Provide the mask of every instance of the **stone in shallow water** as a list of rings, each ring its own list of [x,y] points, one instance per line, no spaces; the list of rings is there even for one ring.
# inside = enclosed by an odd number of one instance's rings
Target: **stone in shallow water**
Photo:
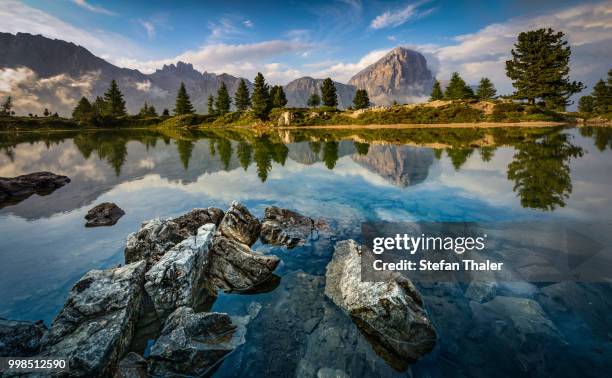
[[[226,237],[233,239],[241,243],[251,246],[258,239],[261,227],[261,223],[256,217],[252,215],[246,207],[237,201],[233,201],[230,207],[227,211],[220,224],[219,229],[220,233]]]
[[[158,314],[163,317],[169,314],[178,307],[185,306],[194,307],[196,300],[202,299],[207,293],[203,284],[203,276],[209,260],[209,253],[215,231],[215,225],[211,223],[199,228],[197,235],[189,237],[169,250],[161,258],[145,275],[145,288],[152,300]]]
[[[129,352],[119,363],[117,369],[114,375],[114,378],[148,378],[147,369],[147,361],[141,356],[133,352]]]
[[[352,317],[363,332],[374,339],[378,340],[379,344],[398,356],[409,361],[414,361],[432,350],[436,342],[436,333],[423,307],[421,296],[410,280],[397,274],[389,274],[386,280],[382,282],[361,282],[361,250],[359,245],[352,240],[337,242],[332,261],[327,265],[325,295]]]
[[[149,373],[158,376],[174,376],[179,375],[200,376],[207,373],[226,355],[245,342],[246,326],[247,319],[234,318],[222,313],[195,313],[193,309],[186,307],[180,307],[171,314],[165,323],[160,336],[151,348]]]
[[[0,208],[12,204],[18,203],[26,199],[35,193],[42,196],[47,195],[71,181],[68,177],[54,174],[50,172],[37,172],[10,178],[0,177]]]
[[[290,210],[272,206],[266,208],[261,230],[261,239],[263,243],[278,245],[283,245],[292,248],[302,245],[313,237],[313,233],[328,232],[328,225],[322,220],[315,220]]]
[[[209,207],[207,208],[196,208],[181,216],[172,219],[178,226],[181,234],[186,238],[187,236],[196,234],[199,228],[206,224],[212,223],[218,227],[224,216],[224,212],[220,209],[213,207]]]
[[[124,250],[126,264],[132,263],[141,260],[145,260],[148,267],[157,262],[164,253],[178,243],[183,240],[179,227],[176,223],[171,220],[156,218],[143,223],[141,229],[134,233],[128,235],[125,251]]]
[[[87,227],[112,226],[117,223],[117,221],[126,213],[114,203],[105,202],[100,204],[89,210],[85,217],[87,221],[85,225]]]
[[[11,320],[0,318],[0,356],[23,357],[33,356],[40,351],[40,341],[47,329],[42,321],[32,322]]]
[[[272,255],[264,255],[256,253],[247,245],[221,235],[217,235],[214,240],[211,252],[210,262],[207,277],[218,287],[224,290],[241,291],[250,289],[264,282],[272,276],[272,273],[276,268],[280,261],[279,257]]]
[[[130,343],[141,305],[142,289],[146,263],[141,261],[126,266],[104,270],[92,270],[85,274],[72,288],[63,308],[54,320],[52,325],[42,341],[42,351],[39,357],[67,357],[72,375],[77,376],[100,377],[109,376]]]

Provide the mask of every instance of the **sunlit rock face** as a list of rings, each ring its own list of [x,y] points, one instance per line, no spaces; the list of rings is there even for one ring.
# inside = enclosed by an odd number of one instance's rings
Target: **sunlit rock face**
[[[370,145],[367,155],[362,155],[356,154],[351,157],[356,163],[379,175],[392,184],[402,187],[406,187],[420,183],[425,181],[428,176],[429,170],[434,161],[434,151],[431,149],[426,149],[407,146],[379,145]]]
[[[310,77],[304,77],[293,80],[286,85],[285,84],[284,89],[288,102],[287,106],[292,107],[307,107],[307,103],[310,96],[316,93],[320,96],[321,94],[321,89],[324,79],[317,79]],[[337,92],[338,106],[340,108],[346,108],[352,105],[356,90],[355,86],[343,84],[338,82],[333,82]]]
[[[378,61],[358,73],[349,80],[348,84],[367,91],[371,101],[377,105],[389,105],[396,101],[400,103],[407,103],[416,102],[418,98],[429,96],[434,80],[433,76],[427,65],[427,61],[423,55],[415,51],[398,46]]]

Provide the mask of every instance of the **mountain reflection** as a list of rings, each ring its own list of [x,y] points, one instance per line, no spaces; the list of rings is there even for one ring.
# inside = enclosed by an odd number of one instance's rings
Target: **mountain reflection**
[[[120,183],[152,173],[185,183],[194,182],[203,174],[242,168],[246,173],[253,164],[260,182],[266,182],[275,164],[285,166],[287,159],[306,166],[321,162],[329,171],[336,169],[340,158],[349,157],[352,162],[398,187],[403,188],[421,183],[427,180],[431,167],[446,155],[454,170],[460,171],[469,159],[479,156],[480,160],[487,164],[493,160],[498,147],[512,147],[515,153],[507,166],[507,178],[512,181],[522,207],[546,210],[564,206],[572,191],[570,159],[582,157],[583,150],[573,143],[565,128],[433,129],[425,128],[402,130],[284,130],[259,132],[243,129],[186,130],[182,129],[147,130],[106,130],[55,132],[22,132],[0,133],[0,149],[10,165],[20,163],[24,171],[44,166],[46,170],[57,169],[70,176],[89,175],[56,193],[54,202],[35,211],[31,205],[23,216],[45,216],[87,204]],[[612,149],[612,129],[598,127],[580,128],[580,134],[591,139],[599,150]],[[45,147],[48,153],[35,157],[25,153],[16,156],[16,150],[27,148],[26,144]],[[71,156],[71,145],[80,153],[80,160],[67,161],[67,156]],[[109,168],[114,178],[103,173]],[[178,160],[167,159],[171,155],[177,156]]]

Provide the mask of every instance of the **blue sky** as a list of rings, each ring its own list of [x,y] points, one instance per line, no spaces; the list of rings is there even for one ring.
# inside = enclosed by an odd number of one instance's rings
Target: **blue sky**
[[[78,43],[115,64],[151,72],[165,64],[181,60],[193,63],[198,70],[220,73],[224,72],[250,78],[259,70],[272,82],[284,83],[303,75],[322,77],[329,76],[343,82],[396,46],[401,45],[417,49],[425,54],[433,71],[443,80],[457,69],[469,82],[475,82],[482,76],[490,76],[503,93],[512,89],[504,74],[503,64],[519,31],[537,27],[548,26],[565,31],[575,50],[576,76],[590,86],[595,79],[605,75],[612,59],[612,2],[556,1],[515,1],[499,2],[426,0],[422,1],[363,1],[355,0],[317,1],[110,1],[88,0],[2,0],[0,31],[29,32]]]

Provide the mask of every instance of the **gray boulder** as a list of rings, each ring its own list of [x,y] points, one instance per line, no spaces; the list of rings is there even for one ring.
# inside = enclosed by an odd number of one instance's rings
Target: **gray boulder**
[[[272,255],[264,255],[256,253],[247,245],[221,235],[217,235],[214,240],[211,252],[211,257],[207,277],[218,287],[227,291],[242,291],[250,289],[265,281],[270,278],[280,261],[279,257]]]
[[[188,307],[180,307],[171,314],[165,323],[160,336],[151,348],[149,373],[156,376],[175,376],[179,375],[200,376],[205,374],[229,353],[245,342],[246,327],[244,319],[234,318],[222,313],[194,313],[194,310]]]
[[[289,248],[293,248],[304,244],[314,236],[320,232],[328,232],[329,228],[323,220],[315,220],[290,210],[272,206],[266,208],[261,229],[261,242],[274,245],[283,245]]]
[[[42,339],[42,351],[39,357],[67,357],[72,376],[105,377],[111,375],[119,359],[127,349],[131,341],[134,329],[140,310],[146,262],[142,261],[121,267],[104,270],[92,270],[85,274],[72,288],[63,308],[54,320],[49,330]]]
[[[71,181],[68,177],[54,174],[50,172],[37,172],[10,178],[0,177],[0,208],[12,204],[18,203],[26,199],[35,193],[42,196],[47,195],[59,188],[65,185]]]
[[[87,227],[112,226],[117,223],[117,221],[126,213],[114,203],[105,202],[100,204],[89,210],[85,217],[87,221],[85,225]]]
[[[183,240],[179,227],[176,223],[171,220],[156,218],[143,223],[141,229],[134,233],[128,235],[125,251],[124,250],[126,264],[142,260],[146,261],[149,267],[159,260],[164,253],[178,243]]]
[[[388,274],[383,282],[362,282],[361,277],[361,248],[355,241],[351,240],[337,242],[332,260],[327,266],[325,294],[338,306],[349,314],[361,330],[368,336],[378,341],[380,345],[396,355],[409,361],[414,361],[432,350],[436,342],[436,332],[424,309],[421,297],[411,281],[404,277],[397,274]]]
[[[212,223],[218,227],[224,216],[223,210],[213,207],[209,207],[207,208],[196,208],[181,216],[171,219],[179,226],[179,231],[184,238],[188,237],[190,235],[196,235],[200,227],[206,224]]]
[[[147,360],[141,356],[134,352],[130,352],[120,361],[113,377],[116,378],[146,378],[150,376],[147,373]]]
[[[37,354],[40,350],[40,341],[47,329],[42,321],[32,322],[11,320],[0,318],[0,356],[23,357],[28,357]]]
[[[230,207],[227,211],[220,224],[219,229],[220,233],[226,237],[233,239],[239,242],[250,246],[258,239],[261,227],[261,223],[256,217],[252,215],[246,207],[237,201],[233,201]]]
[[[145,275],[145,289],[151,298],[158,314],[162,317],[166,316],[178,307],[185,306],[193,307],[195,301],[206,296],[202,281],[203,275],[209,260],[209,253],[215,231],[215,225],[211,223],[200,227],[196,235],[188,237],[165,253],[161,258]]]

